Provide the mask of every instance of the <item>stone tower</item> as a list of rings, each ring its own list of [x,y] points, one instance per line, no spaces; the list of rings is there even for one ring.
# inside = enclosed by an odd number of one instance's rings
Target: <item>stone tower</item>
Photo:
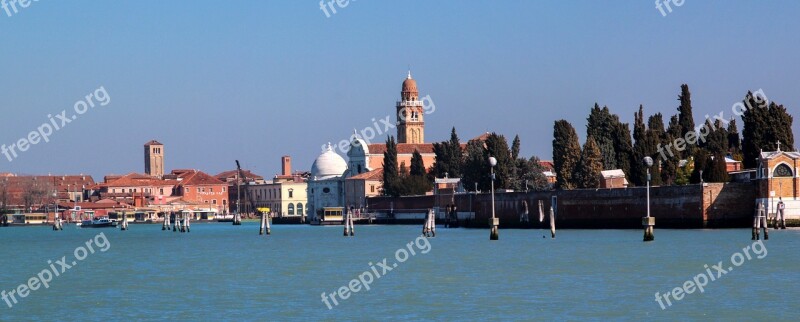
[[[163,178],[164,172],[164,156],[163,147],[165,146],[157,141],[153,140],[145,144],[145,174],[155,177],[159,178]]]
[[[401,100],[396,103],[397,115],[397,143],[402,144],[420,144],[424,143],[424,116],[423,103],[419,98],[419,94],[416,82],[412,77],[410,70],[406,79],[402,85]]]

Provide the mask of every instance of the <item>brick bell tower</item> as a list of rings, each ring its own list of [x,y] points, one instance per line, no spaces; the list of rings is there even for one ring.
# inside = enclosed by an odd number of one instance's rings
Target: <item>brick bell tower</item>
[[[163,178],[164,174],[164,150],[163,152],[164,145],[157,141],[153,140],[145,144],[144,148],[145,166],[145,172],[147,175],[159,178]]]
[[[401,100],[397,102],[396,106],[397,112],[397,144],[420,144],[424,143],[424,117],[423,102],[419,100],[419,94],[416,82],[412,77],[410,70],[407,77],[402,85]]]

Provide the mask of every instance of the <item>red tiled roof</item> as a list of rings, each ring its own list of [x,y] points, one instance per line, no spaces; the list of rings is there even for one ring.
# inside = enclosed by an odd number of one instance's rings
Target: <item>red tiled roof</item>
[[[226,183],[201,171],[196,171],[192,173],[187,173],[181,177],[185,178],[180,182],[180,185],[184,186],[207,185],[225,185]]]
[[[107,187],[133,187],[166,186],[170,185],[175,186],[178,182],[175,180],[163,180],[159,179],[149,176],[141,174],[135,173],[131,173],[113,181],[103,184]]]
[[[162,145],[163,147],[163,144],[155,140],[152,140],[148,142],[144,145],[147,146],[158,145]]]
[[[430,154],[434,153],[433,144],[429,143],[422,144],[397,144],[397,154],[413,154],[416,149],[420,154]],[[370,154],[382,154],[386,152],[386,144],[369,144],[368,147]]]
[[[374,170],[368,172],[362,173],[358,175],[348,178],[348,180],[365,180],[369,181],[378,180],[382,180],[383,176],[383,168],[378,169]]]
[[[554,165],[553,161],[546,161],[540,160],[539,163],[542,166],[546,168],[551,171],[553,171],[554,167]]]

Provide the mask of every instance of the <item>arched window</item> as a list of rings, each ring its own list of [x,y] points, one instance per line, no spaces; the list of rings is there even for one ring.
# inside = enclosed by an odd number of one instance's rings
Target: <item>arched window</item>
[[[288,206],[288,215],[294,215],[295,213],[295,209],[294,204],[290,203]]]
[[[302,215],[304,214],[304,210],[303,205],[302,203],[298,203],[297,206],[297,213],[298,215]]]
[[[775,169],[773,173],[773,177],[793,177],[793,174],[791,169],[788,165],[784,164],[779,164]]]

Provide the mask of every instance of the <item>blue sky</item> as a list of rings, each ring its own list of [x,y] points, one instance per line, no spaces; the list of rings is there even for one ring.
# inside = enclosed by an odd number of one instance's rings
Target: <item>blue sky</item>
[[[552,122],[561,118],[571,121],[585,140],[585,120],[594,102],[607,105],[627,123],[642,103],[647,115],[662,111],[668,117],[676,112],[680,83],[690,84],[697,122],[707,114],[730,113],[730,107],[750,90],[763,89],[767,96],[798,115],[800,79],[798,1],[687,1],[664,18],[651,1],[356,1],[327,18],[317,1],[67,1],[40,0],[10,16],[0,12],[0,144],[12,144],[49,120],[46,115],[59,113],[102,85],[112,98],[108,106],[94,108],[51,136],[50,142],[34,145],[11,163],[0,155],[0,172],[37,174],[90,173],[99,181],[104,174],[143,172],[143,144],[154,138],[166,144],[166,168],[197,168],[213,174],[235,167],[234,159],[266,177],[278,173],[280,155],[293,155],[296,169],[308,169],[325,142],[336,142],[392,113],[409,65],[423,95],[431,95],[437,111],[426,118],[426,141],[446,140],[453,125],[464,140],[489,131],[522,138],[522,154],[551,159]]]

